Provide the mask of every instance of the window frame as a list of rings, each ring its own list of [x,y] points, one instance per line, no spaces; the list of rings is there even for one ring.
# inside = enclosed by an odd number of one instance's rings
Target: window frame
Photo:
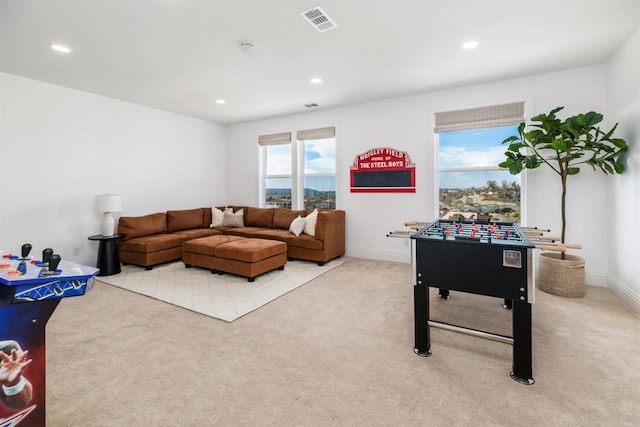
[[[266,207],[266,192],[267,186],[266,181],[269,179],[290,179],[291,185],[291,205],[290,209],[297,210],[305,209],[304,192],[304,186],[305,178],[310,177],[323,177],[321,176],[333,177],[337,182],[337,168],[338,164],[336,151],[335,168],[335,173],[306,173],[305,166],[305,142],[317,139],[333,139],[334,147],[337,142],[335,134],[335,127],[294,132],[296,136],[288,141],[272,142],[264,144],[259,143],[259,173],[258,206],[262,207]],[[291,160],[291,175],[280,174],[270,175],[267,174],[268,159],[268,147],[271,145],[289,145],[291,149],[290,162]],[[325,132],[328,130],[333,130],[333,135],[322,138],[318,138],[316,132]],[[312,135],[307,139],[298,139],[300,134],[305,135]],[[335,187],[336,200],[338,191],[337,184]],[[268,139],[268,135],[263,137],[259,137],[259,141],[264,138]]]
[[[262,207],[266,207],[266,191],[267,187],[266,182],[269,179],[289,179],[291,184],[291,209],[293,209],[295,197],[295,192],[294,188],[295,182],[294,175],[295,177],[295,164],[291,164],[291,174],[278,174],[270,175],[267,173],[268,161],[268,149],[270,146],[289,145],[291,149],[290,161],[294,159],[294,146],[293,142],[284,142],[279,144],[261,145],[259,147],[260,156],[259,167],[260,168],[259,175],[259,179],[260,183],[259,188],[259,198],[260,202],[257,206]]]
[[[298,209],[307,209],[303,206],[305,205],[304,195],[305,181],[307,177],[334,177],[334,194],[335,192],[334,200],[334,204],[336,203],[337,195],[337,185],[335,185],[337,178],[337,159],[335,159],[334,169],[334,173],[307,173],[305,165],[306,153],[306,141],[312,141],[313,139],[302,140],[298,139],[296,134],[296,140],[298,144],[298,152],[299,154],[298,159],[300,175],[298,185],[299,183],[299,196],[300,204]],[[335,136],[327,138],[322,138],[323,140],[328,139],[333,139],[334,149],[335,151],[336,140]]]
[[[476,108],[483,108],[488,106],[513,103],[522,103],[524,108],[522,121],[526,122],[527,118],[531,116],[529,110],[533,103],[533,99],[532,95],[520,95],[507,99],[503,99],[478,103],[474,105],[465,104],[456,106],[448,105],[443,105],[438,108],[429,109],[429,127],[433,132],[433,167],[432,171],[433,187],[433,201],[432,212],[433,218],[440,218],[440,172],[460,172],[489,171],[491,167],[495,171],[502,171],[506,170],[496,165],[495,168],[491,166],[487,166],[460,168],[446,168],[440,169],[439,162],[439,134],[445,132],[436,132],[436,115],[442,112],[461,110]],[[523,170],[520,174],[520,225],[527,224],[528,216],[527,190],[528,170]],[[482,129],[480,126],[472,129]],[[499,125],[491,127],[502,127]]]

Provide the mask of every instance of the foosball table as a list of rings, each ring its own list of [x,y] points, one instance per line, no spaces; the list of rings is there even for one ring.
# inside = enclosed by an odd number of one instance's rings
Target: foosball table
[[[98,269],[65,261],[50,248],[44,249],[42,259],[30,258],[31,245],[24,244],[20,255],[0,251],[0,383],[0,427],[41,427],[45,425],[45,415],[46,392],[45,381],[46,375],[45,326],[62,298],[83,295],[92,288]]]
[[[581,249],[581,245],[561,242],[560,237],[544,236],[550,231],[533,227],[524,227],[512,222],[500,221],[439,219],[433,222],[411,221],[404,222],[406,228],[389,232],[386,237],[411,238],[414,294],[414,309],[415,353],[421,356],[431,355],[430,327],[462,333],[513,345],[513,366],[511,378],[523,384],[533,384],[532,365],[532,305],[535,300],[535,274],[533,257],[535,248],[550,251],[565,252],[569,249]],[[495,297],[504,299],[503,308],[512,310],[512,336],[505,336],[460,326],[431,320],[429,314],[429,287],[439,288],[438,298],[449,299],[451,290]]]
[[[459,221],[438,219],[411,235],[414,290],[415,353],[421,356],[431,355],[430,326],[473,335],[513,345],[513,368],[510,377],[523,384],[533,384],[532,363],[532,308],[535,298],[535,285],[533,253],[535,246],[523,230],[514,222],[493,222]],[[451,324],[431,321],[429,317],[429,287],[440,288],[439,297],[448,298],[450,290],[502,298],[505,302],[505,308],[512,308],[513,336],[504,336]]]

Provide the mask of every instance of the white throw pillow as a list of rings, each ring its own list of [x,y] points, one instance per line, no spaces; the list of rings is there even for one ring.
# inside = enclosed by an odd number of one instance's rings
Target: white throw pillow
[[[229,227],[244,227],[243,218],[243,208],[234,213],[231,208],[226,208],[223,214],[223,219],[222,226]]]
[[[223,220],[224,215],[222,210],[221,210],[217,208],[213,207],[211,208],[212,214],[212,222],[210,225],[211,228],[219,227],[222,226]]]
[[[298,216],[297,218],[293,220],[289,228],[289,231],[293,233],[294,235],[299,236],[303,231],[304,230],[306,221],[304,217]]]
[[[306,216],[305,221],[304,230],[303,232],[308,235],[315,236],[315,229],[317,220],[318,210],[314,208],[314,211],[310,214]]]

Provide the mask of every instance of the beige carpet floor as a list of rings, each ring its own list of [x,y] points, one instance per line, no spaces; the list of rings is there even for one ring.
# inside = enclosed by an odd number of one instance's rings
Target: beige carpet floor
[[[180,261],[157,266],[150,270],[131,265],[123,266],[120,274],[98,278],[103,282],[219,319],[231,322],[255,310],[311,280],[342,264],[343,260],[337,259],[320,266],[313,262],[295,261],[288,262],[283,270],[274,270],[256,277],[255,282],[249,282],[245,277],[229,274],[211,274],[210,270],[196,267],[188,268]]]
[[[47,409],[49,427],[132,426],[638,426],[640,419],[640,317],[606,288],[588,287],[585,298],[569,299],[538,292],[534,308],[534,386],[521,385],[510,379],[511,346],[432,328],[432,357],[422,358],[413,353],[413,291],[409,264],[345,258],[345,263],[232,323],[222,321],[101,283],[85,296],[63,300],[48,324]],[[499,299],[456,293],[450,301],[440,301],[432,290],[432,318],[509,333],[510,313],[501,308]]]

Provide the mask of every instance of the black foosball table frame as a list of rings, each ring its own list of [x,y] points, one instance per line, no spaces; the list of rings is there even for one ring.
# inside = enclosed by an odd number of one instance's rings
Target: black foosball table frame
[[[466,228],[478,225],[484,231],[476,234],[450,232],[460,221],[437,220],[411,236],[414,303],[415,353],[425,357],[431,355],[430,326],[468,334],[513,345],[513,356],[511,378],[520,383],[530,385],[534,383],[532,368],[532,304],[535,300],[534,251],[535,247],[517,224],[510,222],[492,222],[492,229],[498,228],[505,237],[486,232],[487,223],[461,221]],[[512,336],[504,336],[451,324],[430,320],[429,287],[439,288],[439,296],[448,297],[450,290],[501,298],[505,301],[504,308],[512,308]]]

